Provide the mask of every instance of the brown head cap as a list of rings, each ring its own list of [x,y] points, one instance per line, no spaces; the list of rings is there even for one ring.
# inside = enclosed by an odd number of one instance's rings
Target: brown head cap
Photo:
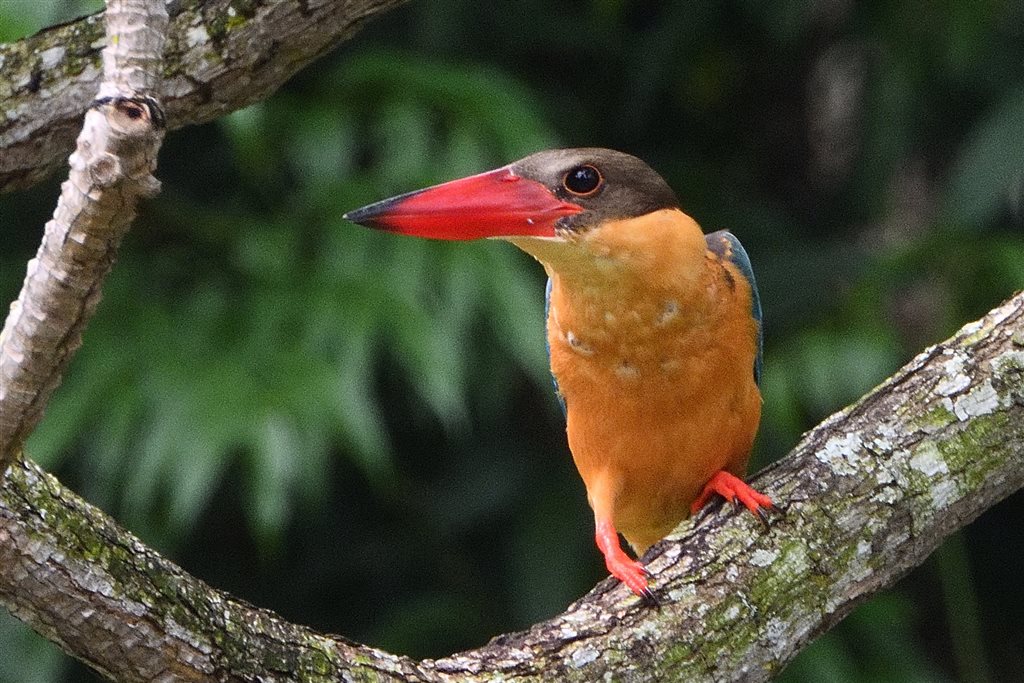
[[[643,161],[629,154],[602,148],[575,148],[550,150],[536,153],[511,164],[509,168],[516,174],[542,183],[559,198],[582,207],[585,211],[559,219],[556,224],[559,229],[577,231],[605,221],[637,217],[662,209],[680,207],[675,194],[665,181]]]

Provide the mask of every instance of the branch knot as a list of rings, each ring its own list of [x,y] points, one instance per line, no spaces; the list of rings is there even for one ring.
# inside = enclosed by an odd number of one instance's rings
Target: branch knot
[[[156,98],[146,95],[135,97],[110,96],[98,98],[91,103],[90,109],[101,109],[109,106],[112,111],[112,122],[117,124],[127,133],[137,133],[142,131],[138,129],[141,123],[147,129],[161,131],[166,128],[166,117],[162,107]]]

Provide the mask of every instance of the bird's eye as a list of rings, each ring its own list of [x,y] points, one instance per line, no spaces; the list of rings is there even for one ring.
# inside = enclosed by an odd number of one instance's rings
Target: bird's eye
[[[581,165],[570,170],[563,179],[563,185],[570,193],[580,196],[586,196],[594,194],[601,186],[603,182],[603,178],[599,170],[595,167],[591,165]]]

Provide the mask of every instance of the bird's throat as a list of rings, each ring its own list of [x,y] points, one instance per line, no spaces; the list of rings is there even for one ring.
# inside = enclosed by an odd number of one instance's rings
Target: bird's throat
[[[561,234],[555,238],[512,237],[508,240],[540,261],[553,279],[562,281],[569,289],[582,293],[596,293],[600,290],[621,294],[634,289],[646,292],[670,291],[677,292],[697,285],[705,267],[706,245],[703,234],[695,221],[677,209],[665,209],[639,217],[605,222],[578,232]]]

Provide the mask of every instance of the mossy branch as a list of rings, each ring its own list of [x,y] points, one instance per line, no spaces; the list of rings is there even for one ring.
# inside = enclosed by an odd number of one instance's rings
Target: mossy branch
[[[5,467],[37,424],[70,359],[81,343],[81,334],[99,302],[103,282],[113,265],[121,241],[134,219],[139,199],[156,194],[160,185],[152,175],[164,134],[164,118],[158,98],[168,17],[163,0],[109,0],[103,52],[103,77],[95,89],[72,155],[68,158],[69,173],[36,255],[27,265],[25,280],[17,300],[11,306],[0,336],[0,467]]]
[[[709,680],[764,681],[776,674],[799,650],[846,615],[854,605],[922,563],[942,539],[1024,484],[1024,295],[1018,295],[942,344],[928,349],[873,392],[808,433],[792,453],[756,477],[756,486],[778,500],[783,512],[766,532],[751,515],[716,508],[683,525],[647,555],[661,606],[649,609],[619,583],[607,580],[559,616],[522,633],[500,636],[484,647],[438,660],[413,661],[295,625],[207,586],[164,559],[29,462],[17,461],[0,490],[0,599],[17,617],[115,681],[334,681],[338,680],[479,681]]]
[[[266,98],[296,72],[350,37],[366,18],[400,4],[404,0],[352,0],[345,2],[313,2],[309,0],[183,0],[168,3],[171,16],[163,74],[163,101],[170,129],[212,121],[230,112]],[[81,126],[81,116],[94,97],[102,77],[101,52],[104,42],[104,13],[98,13],[0,47],[0,193],[23,189],[46,178],[63,166]]]
[[[766,533],[749,514],[706,513],[651,550],[648,557],[662,606],[648,609],[616,582],[606,581],[562,614],[525,632],[499,637],[485,647],[439,660],[413,661],[305,628],[211,588],[167,561],[25,459],[15,460],[0,485],[0,601],[32,627],[105,675],[116,681],[553,680],[765,680],[860,601],[923,561],[942,539],[1024,484],[1024,299],[1018,295],[944,344],[928,350],[871,394],[810,432],[793,453],[759,476],[755,485],[778,501],[785,512]],[[145,91],[127,74],[135,60],[125,53],[105,80],[104,102],[91,112],[84,131],[103,130],[72,164],[72,182],[47,239],[75,255],[48,263],[46,242],[0,340],[0,436],[12,451],[34,424],[96,301],[136,198],[153,190],[152,165],[161,134]],[[347,35],[361,18],[399,1],[349,2],[195,0],[176,4],[164,93],[171,126],[206,121],[263,97],[298,69]],[[80,114],[96,92],[98,20],[91,17],[0,49],[0,61],[11,78],[0,84],[0,107],[9,114],[0,128],[0,190],[27,186],[54,169],[67,151]],[[128,144],[91,163],[89,154],[123,138]],[[25,356],[46,353],[49,361],[25,366]]]

